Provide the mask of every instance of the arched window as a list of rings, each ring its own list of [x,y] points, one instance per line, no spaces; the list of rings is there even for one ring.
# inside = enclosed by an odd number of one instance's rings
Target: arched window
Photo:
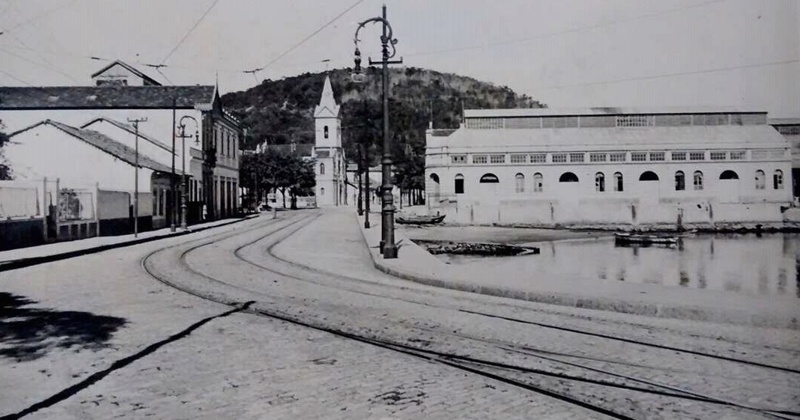
[[[614,175],[614,191],[620,192],[624,191],[623,176],[620,172],[616,172]]]
[[[678,191],[684,191],[685,189],[685,176],[683,171],[677,171],[675,174],[675,190]]]
[[[324,137],[325,139],[329,138],[329,128],[326,124],[326,126],[324,126]]]
[[[737,173],[731,170],[726,170],[721,173],[721,174],[719,178],[721,180],[738,180],[739,178]]]
[[[481,183],[499,183],[499,178],[495,175],[491,173],[487,173],[482,176],[479,181]]]
[[[525,181],[525,178],[523,174],[519,173],[515,175],[515,192],[518,193],[523,193],[525,189],[524,185]]]
[[[439,184],[440,181],[438,175],[434,173],[433,172],[430,176],[430,178],[434,183]]]
[[[457,174],[455,177],[455,194],[463,194],[464,192],[464,178],[462,174]]]
[[[755,174],[755,187],[757,190],[761,190],[765,189],[765,175],[764,171],[760,170],[757,170]]]
[[[773,188],[776,189],[783,189],[783,172],[780,170],[776,170],[773,175]]]
[[[323,188],[322,186],[320,189],[320,196],[324,196],[325,190],[324,186]]]
[[[325,167],[324,163],[320,163],[319,168],[319,173],[322,174],[320,175],[325,174]]]
[[[574,173],[570,172],[565,172],[560,176],[559,181],[560,182],[579,182],[578,178]]]
[[[654,172],[650,171],[645,171],[640,175],[639,180],[640,181],[659,181],[659,177]]]
[[[701,171],[695,171],[693,176],[693,180],[694,190],[703,190],[703,175]]]
[[[542,192],[543,190],[543,178],[542,174],[538,172],[534,174],[533,179],[534,187],[533,185],[534,191],[535,192]]]
[[[604,174],[600,172],[598,172],[595,176],[595,183],[596,191],[599,192],[604,192],[605,190],[605,185]]]

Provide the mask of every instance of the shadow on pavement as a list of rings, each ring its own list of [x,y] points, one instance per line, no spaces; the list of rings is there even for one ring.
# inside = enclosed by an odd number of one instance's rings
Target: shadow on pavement
[[[32,306],[38,302],[25,297],[0,291],[0,357],[10,358],[19,361],[30,361],[44,356],[50,351],[57,348],[66,349],[74,347],[81,349],[102,349],[115,332],[128,322],[123,318],[96,315],[88,312],[72,311],[62,311]]]

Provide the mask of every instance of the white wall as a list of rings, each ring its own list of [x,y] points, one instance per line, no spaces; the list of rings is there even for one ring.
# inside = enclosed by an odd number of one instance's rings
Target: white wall
[[[429,166],[426,170],[426,189],[430,198],[428,206],[448,215],[448,221],[481,224],[498,223],[547,225],[562,224],[676,224],[679,213],[683,223],[762,222],[778,222],[782,220],[779,206],[791,203],[791,162],[787,159],[780,161],[750,161],[641,163],[537,165],[475,165]],[[755,189],[755,172],[758,168],[766,173],[766,189],[760,190]],[[684,171],[686,191],[675,191],[674,177],[677,170]],[[465,194],[455,195],[454,181],[457,174],[464,175]],[[693,174],[697,169],[703,173],[704,184],[702,190],[693,190]],[[773,189],[772,176],[775,170],[782,170],[784,179],[782,189]],[[576,173],[580,183],[559,183],[559,177],[566,171]],[[736,171],[740,180],[729,181],[719,180],[720,173],[728,169]],[[605,192],[595,190],[595,175],[598,171],[605,174]],[[525,176],[525,191],[520,193],[515,192],[515,176],[519,172]],[[533,192],[533,174],[543,174],[543,192]],[[500,184],[480,184],[480,177],[488,173],[496,175],[500,179]],[[614,191],[614,172],[623,173],[623,192]],[[638,181],[643,171],[654,171],[659,177],[659,181]],[[440,181],[439,189],[443,203],[436,199],[433,193],[436,188],[430,174],[436,174]]]
[[[4,148],[4,153],[12,168],[17,179],[32,180],[39,180],[45,177],[51,180],[60,179],[60,188],[93,188],[97,183],[101,189],[133,192],[135,184],[135,170],[133,166],[49,125],[43,125],[14,136]],[[141,168],[138,172],[139,191],[150,192],[152,169]]]

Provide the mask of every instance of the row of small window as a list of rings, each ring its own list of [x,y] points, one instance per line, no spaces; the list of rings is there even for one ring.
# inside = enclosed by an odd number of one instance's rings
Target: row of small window
[[[628,162],[628,152],[590,152],[588,161],[592,163],[615,162]],[[713,161],[736,160],[747,160],[747,150],[735,150],[733,151],[708,151],[708,159]],[[667,152],[659,152],[630,152],[630,162],[666,162]],[[537,153],[535,154],[510,154],[510,164],[541,163],[548,163],[547,153]],[[676,151],[668,153],[671,161],[702,161],[706,160],[707,151]],[[577,152],[575,153],[550,153],[550,163],[585,163],[586,153]],[[472,155],[472,164],[506,164],[506,154],[484,154],[482,155]],[[781,158],[785,155],[783,150],[754,150],[752,154],[753,159],[770,159]],[[451,155],[451,164],[466,164],[468,155]]]
[[[222,156],[236,157],[237,141],[235,134],[229,130],[217,128],[214,133],[214,138],[215,146],[219,155]]]
[[[685,175],[684,171],[676,171],[674,178],[675,191],[686,191]],[[760,190],[766,189],[766,183],[765,172],[758,169],[755,173],[755,189]],[[695,171],[693,175],[693,190],[704,190],[704,174],[700,171]],[[613,176],[612,189],[616,192],[624,191],[623,173],[617,172]],[[595,191],[600,192],[606,192],[605,174],[599,171],[595,176]],[[515,193],[525,193],[525,176],[518,172],[515,176]],[[776,170],[773,174],[773,189],[783,189],[784,185],[783,174],[782,170]],[[533,176],[533,192],[543,192],[543,175],[537,172]],[[559,178],[559,182],[564,183],[579,182],[579,178],[573,172],[565,172]],[[464,175],[458,174],[455,178],[455,194],[464,194]],[[652,181],[659,181],[658,175],[651,171],[644,171],[638,179],[643,182]],[[727,170],[720,174],[719,180],[738,180],[739,176],[735,171]],[[479,183],[499,183],[499,178],[490,172],[480,178]],[[435,174],[431,174],[431,179],[438,184],[440,178]]]

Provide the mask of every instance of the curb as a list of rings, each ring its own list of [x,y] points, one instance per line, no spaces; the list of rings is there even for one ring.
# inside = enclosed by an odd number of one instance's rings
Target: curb
[[[384,263],[370,247],[363,226],[359,225],[362,238],[376,269],[392,276],[424,285],[466,292],[525,301],[586,309],[600,310],[653,317],[741,325],[755,327],[764,327],[800,330],[800,318],[766,314],[756,314],[734,310],[728,311],[712,310],[704,307],[633,302],[627,300],[598,297],[570,295],[556,292],[523,291],[504,287],[486,286],[427,276],[391,267]],[[406,242],[408,246],[418,246],[404,237],[400,242]]]
[[[258,215],[253,216],[247,216],[223,223],[212,226],[208,226],[173,232],[161,235],[104,245],[56,254],[34,257],[23,258],[15,260],[0,262],[0,272],[9,271],[27,267],[71,258],[105,251],[149,242],[162,239],[166,239],[198,232],[213,228],[221,227],[248,220],[258,217]]]

